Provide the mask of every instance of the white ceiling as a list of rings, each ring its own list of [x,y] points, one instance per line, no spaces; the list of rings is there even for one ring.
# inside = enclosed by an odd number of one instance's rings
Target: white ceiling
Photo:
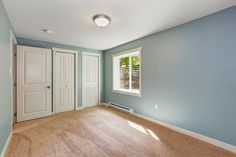
[[[218,11],[236,4],[236,0],[2,0],[5,6],[17,36],[52,42],[101,50],[108,49],[122,44],[172,27],[201,17]],[[107,28],[103,29],[99,28],[92,22],[92,16],[98,13],[104,13],[112,18],[111,24]],[[53,30],[53,34],[50,35],[40,31],[45,28]]]

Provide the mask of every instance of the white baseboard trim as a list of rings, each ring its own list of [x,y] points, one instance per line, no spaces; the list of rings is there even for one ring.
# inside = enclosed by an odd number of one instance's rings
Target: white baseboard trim
[[[97,105],[85,106],[81,106],[76,108],[76,110],[82,110],[86,108],[98,106],[109,106],[105,103],[101,103]]]
[[[235,153],[236,153],[236,146],[231,145],[220,141],[203,135],[187,130],[179,127],[176,127],[176,126],[161,122],[157,120],[155,120],[151,118],[147,117],[137,113],[132,114],[138,117],[155,123],[163,126],[178,132],[181,133],[185,134],[199,140],[201,140],[208,143],[212,144],[216,146],[232,152]]]
[[[153,119],[142,115],[137,113],[133,113],[133,115],[138,117],[152,122],[163,126],[178,132],[184,134],[185,134],[199,140],[201,140],[205,142],[209,143],[226,150],[230,151],[234,153],[236,153],[236,146],[231,145],[215,139],[205,136],[195,132],[191,131],[178,127]],[[102,103],[99,105],[108,106],[108,104],[106,103]]]
[[[12,135],[12,133],[10,133],[7,140],[5,145],[1,153],[0,157],[5,157],[5,156],[7,152],[8,147],[10,143]]]
[[[77,107],[76,109],[77,111],[80,110],[84,109],[84,107]]]
[[[108,104],[103,102],[98,105],[103,106],[109,107],[108,106]]]

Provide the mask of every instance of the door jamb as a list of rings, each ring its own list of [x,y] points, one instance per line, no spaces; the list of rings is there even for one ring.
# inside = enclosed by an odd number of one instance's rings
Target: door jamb
[[[67,53],[76,55],[75,56],[75,68],[74,66],[75,74],[75,98],[74,96],[75,100],[74,109],[77,110],[78,108],[78,67],[79,69],[78,64],[78,55],[79,51],[65,49],[57,48],[53,47],[52,49],[53,53],[53,69],[52,67],[53,71],[53,95],[52,93],[53,99],[52,98],[53,102],[53,107],[52,114],[56,114],[56,108],[55,99],[56,89],[54,85],[55,81],[56,81],[55,78],[55,72],[54,67],[56,66],[55,63],[55,56],[56,52]]]
[[[11,83],[10,82],[11,86],[11,129],[12,131],[12,126],[15,121],[14,120],[14,116],[13,105],[16,105],[14,104],[13,103],[14,98],[15,100],[14,102],[16,103],[16,96],[15,98],[13,92],[15,92],[14,85],[15,84],[13,76],[13,72],[16,72],[16,69],[14,68],[13,67],[14,63],[13,63],[15,55],[16,54],[13,54],[18,52],[16,52],[16,48],[15,48],[15,52],[13,52],[12,45],[13,47],[13,43],[16,47],[17,43],[17,41],[15,36],[12,30],[10,32],[10,64],[9,71]],[[13,71],[14,69],[15,71]]]
[[[101,54],[88,52],[82,52],[82,108],[84,108],[84,78],[83,80],[84,70],[83,64],[84,62],[84,58],[86,55],[89,56],[98,56],[99,63],[98,76],[98,106],[101,102]]]

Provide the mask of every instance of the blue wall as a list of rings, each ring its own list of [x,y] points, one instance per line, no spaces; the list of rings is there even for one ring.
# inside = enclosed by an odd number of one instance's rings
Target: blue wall
[[[78,97],[79,103],[78,105],[79,107],[82,106],[82,53],[80,52],[88,52],[102,54],[102,51],[94,50],[95,49],[90,49],[79,47],[66,45],[54,43],[47,42],[35,40],[23,38],[17,37],[17,39],[18,45],[22,45],[38,47],[47,48],[51,48],[53,47],[67,49],[71,50],[75,50],[79,51],[78,60],[79,63],[77,64],[79,65],[78,70],[78,78],[79,88]],[[102,83],[100,91],[101,95],[101,103],[103,100],[103,83]],[[101,64],[102,66],[103,64],[103,59]],[[101,73],[103,73],[103,70],[101,70]],[[103,66],[100,68],[103,69]],[[101,78],[102,80],[104,79],[102,78]]]
[[[10,23],[4,7],[3,6],[2,1],[0,0],[0,76],[0,126],[0,155],[2,151],[8,137],[11,131],[11,102],[10,97],[11,93],[10,84],[10,79],[9,70],[8,72],[10,65],[10,37],[11,25]]]
[[[105,101],[110,101],[125,105],[133,108],[135,112],[182,128],[187,129],[236,146],[236,6],[202,18],[150,36],[123,45],[104,52],[104,79]],[[136,97],[112,93],[112,55],[121,51],[138,47],[143,47],[142,56],[142,97]],[[159,104],[159,111],[154,111],[154,104]]]

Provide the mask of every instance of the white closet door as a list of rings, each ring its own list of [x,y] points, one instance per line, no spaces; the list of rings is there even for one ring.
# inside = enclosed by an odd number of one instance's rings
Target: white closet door
[[[89,55],[85,55],[84,53],[83,58],[83,96],[83,107],[92,106],[98,105],[99,101],[99,56]]]
[[[56,92],[55,96],[57,97],[53,100],[55,100],[56,108],[56,113],[62,112],[69,111],[74,109],[75,101],[74,95],[75,91],[75,80],[74,76],[75,72],[74,70],[75,66],[75,61],[74,54],[60,53],[56,52],[55,55],[55,69],[54,67],[55,73],[55,77],[57,78],[54,78],[55,82],[55,86]]]
[[[36,48],[35,47],[17,46],[17,122],[21,121],[48,116],[51,115],[52,108],[51,99],[52,95],[51,82],[52,77],[51,70],[51,54],[52,54],[50,49]]]

